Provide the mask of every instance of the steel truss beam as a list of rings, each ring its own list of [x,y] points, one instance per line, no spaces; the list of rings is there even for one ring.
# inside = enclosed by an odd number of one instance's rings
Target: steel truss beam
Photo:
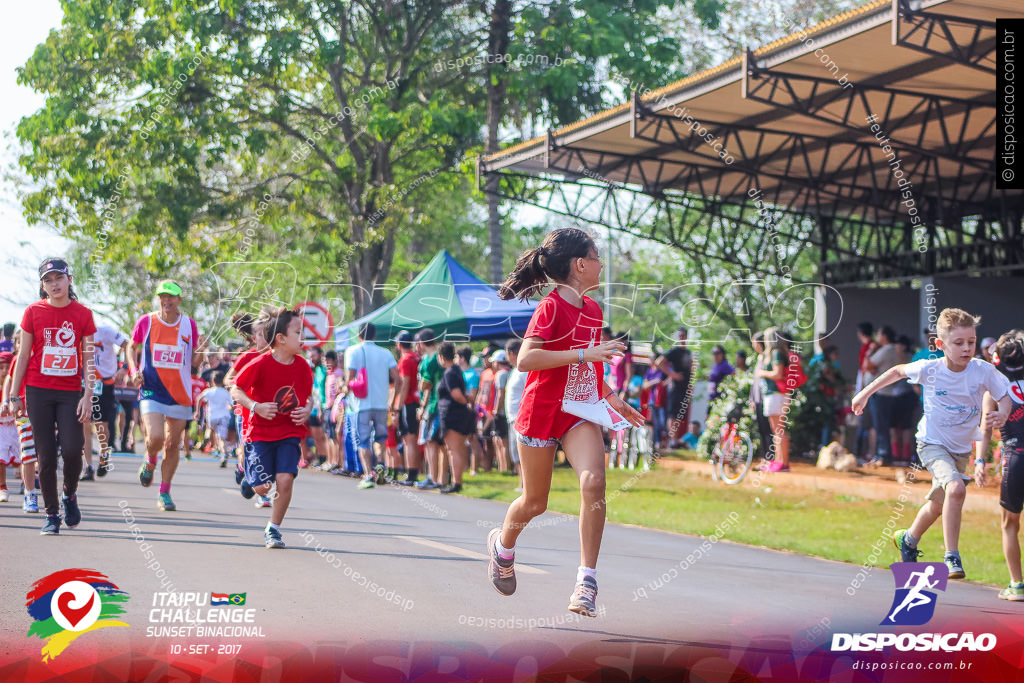
[[[995,177],[995,161],[966,156],[972,145],[963,139],[972,115],[983,111],[984,121],[979,138],[995,132],[995,104],[993,99],[969,100],[904,90],[862,82],[851,88],[839,87],[835,79],[791,73],[759,66],[753,53],[747,52],[743,97],[792,112],[863,135],[870,125],[866,116],[854,120],[855,115],[872,114],[890,139],[902,148],[924,156],[943,158],[965,164]],[[939,148],[923,147],[925,133],[931,124],[937,126],[943,141]],[[963,113],[963,121],[959,131],[950,131],[945,117]],[[868,99],[868,92],[882,93],[886,98],[880,107],[872,106]],[[917,127],[916,140],[898,137],[903,128]],[[831,104],[839,105],[841,111],[824,111]],[[894,111],[904,111],[898,117]],[[810,84],[802,87],[797,84]]]
[[[912,9],[909,0],[893,0],[893,44],[931,55],[935,55],[992,75],[997,71],[991,55],[996,46],[995,22],[981,20]],[[955,25],[972,29],[969,39],[963,44],[958,42],[952,29]],[[933,47],[933,43],[941,43],[942,49]]]
[[[798,185],[808,190],[846,201],[855,207],[872,206],[887,210],[894,216],[907,213],[900,205],[903,197],[896,176],[887,172],[881,185],[874,171],[882,151],[876,140],[862,141],[845,137],[825,137],[789,131],[778,131],[754,126],[701,119],[700,123],[738,160],[727,167],[730,171],[771,178],[790,186]],[[676,116],[654,113],[637,108],[633,137],[662,145],[645,156],[660,161],[666,153],[677,150],[706,159],[718,170],[725,166],[704,139],[691,133],[690,126]],[[949,198],[936,200],[926,194],[929,188],[940,190],[937,158],[901,150],[897,145],[895,149],[903,172],[913,180],[916,200],[924,206],[935,204],[929,211],[937,217],[939,212],[936,207],[949,202]],[[991,203],[994,186],[984,174],[973,172],[959,159],[956,186],[962,197],[964,188],[970,193],[960,201],[965,206],[975,207],[965,213],[981,212]],[[763,169],[767,164],[782,165],[783,170],[777,174]],[[821,154],[818,162],[812,162],[811,154]],[[853,179],[864,179],[867,184],[859,184]],[[673,140],[672,144],[664,144],[667,136]]]
[[[779,274],[787,259],[810,248],[818,248],[822,282],[838,284],[907,279],[941,273],[1024,269],[1024,250],[1020,205],[997,218],[983,217],[972,230],[949,218],[943,225],[930,224],[915,236],[913,226],[905,222],[880,223],[862,218],[838,216],[834,206],[820,206],[815,210],[770,207],[772,214],[797,218],[800,227],[794,232],[774,225],[774,231],[755,220],[758,211],[752,203],[711,202],[678,193],[656,193],[609,183],[586,168],[574,167],[571,179],[544,178],[499,170],[498,196],[667,245],[698,259],[714,259],[765,274]],[[557,152],[552,172],[570,173],[557,165]],[[527,187],[539,181],[545,184],[544,188]],[[593,180],[580,182],[584,174]]]

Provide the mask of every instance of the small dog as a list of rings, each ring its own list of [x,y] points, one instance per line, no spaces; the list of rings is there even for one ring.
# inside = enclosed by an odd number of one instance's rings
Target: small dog
[[[823,469],[834,469],[841,472],[848,471],[857,468],[857,462],[855,456],[845,450],[841,444],[837,442],[832,442],[820,450],[817,463],[817,467]]]

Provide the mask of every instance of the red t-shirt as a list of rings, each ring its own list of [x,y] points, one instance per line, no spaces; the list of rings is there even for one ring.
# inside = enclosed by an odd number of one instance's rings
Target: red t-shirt
[[[600,343],[603,318],[600,306],[589,297],[583,296],[583,307],[579,308],[563,300],[555,289],[540,302],[531,319],[524,338],[538,337],[545,341],[543,349],[558,351],[591,347]],[[516,431],[526,436],[543,439],[562,437],[580,418],[562,411],[561,405],[569,377],[570,365],[529,372],[516,423]],[[602,363],[588,363],[595,376],[599,392],[605,368]]]
[[[73,299],[65,308],[53,307],[46,298],[27,306],[21,322],[21,329],[34,336],[24,384],[41,388],[81,392],[83,371],[82,344],[84,337],[93,335],[96,331],[91,310]]]
[[[481,372],[479,380],[480,393],[478,393],[477,402],[480,405],[489,413],[494,413],[494,408],[495,390],[493,369],[487,367]],[[486,395],[481,394],[486,389]]]
[[[198,405],[197,400],[202,391],[208,387],[207,383],[198,377],[193,377],[191,381],[191,389],[192,405],[194,406]]]
[[[401,357],[398,363],[398,372],[400,376],[408,378],[408,388],[402,405],[419,402],[418,383],[418,370],[420,359],[418,355],[413,352],[405,352]]]
[[[294,424],[289,414],[294,409],[305,406],[312,394],[313,378],[311,366],[301,355],[297,355],[290,364],[284,364],[276,360],[271,353],[265,353],[248,363],[235,377],[234,384],[258,403],[272,402],[277,404],[278,412],[273,419],[267,420],[254,413],[250,417],[248,425],[243,425],[244,438],[245,442],[266,441],[277,441],[291,437],[304,437],[308,431],[305,424]]]

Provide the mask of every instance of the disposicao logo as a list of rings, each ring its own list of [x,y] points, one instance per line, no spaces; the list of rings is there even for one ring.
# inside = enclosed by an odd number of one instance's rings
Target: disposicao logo
[[[942,562],[925,563],[895,563],[890,565],[895,583],[895,593],[892,603],[880,625],[917,626],[925,624],[934,616],[937,599],[937,591],[946,591],[949,568]],[[976,636],[971,632],[961,633],[834,633],[831,645],[831,651],[881,651],[887,647],[894,646],[901,651],[988,651],[996,646],[996,636],[990,633],[983,633]]]
[[[124,613],[129,596],[126,592],[122,591],[103,574],[93,569],[79,569],[75,568],[53,573],[35,582],[27,596],[26,606],[29,614],[34,620],[26,635],[40,638],[46,641],[41,650],[43,662],[50,661],[60,654],[78,637],[91,631],[113,626],[128,627],[127,623],[112,618]]]

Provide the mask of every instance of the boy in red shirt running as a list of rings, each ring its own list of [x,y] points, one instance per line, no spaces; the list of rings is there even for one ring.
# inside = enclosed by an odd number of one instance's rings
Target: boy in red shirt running
[[[284,307],[271,312],[261,327],[270,349],[247,364],[236,376],[231,391],[232,397],[251,414],[243,438],[250,445],[246,452],[246,478],[259,495],[268,495],[273,484],[277,485],[270,520],[265,531],[266,548],[285,548],[279,529],[291,500],[293,485],[301,455],[300,442],[307,434],[306,422],[312,409],[313,373],[309,364],[301,355],[301,318],[298,312]]]
[[[504,596],[515,592],[514,549],[519,534],[533,518],[545,512],[551,481],[554,456],[559,441],[578,477],[582,501],[580,518],[581,564],[568,610],[587,616],[596,616],[596,565],[605,522],[605,449],[600,425],[564,411],[563,399],[603,396],[608,406],[637,428],[644,424],[643,416],[612,392],[603,379],[603,364],[622,354],[625,346],[620,340],[598,343],[603,325],[601,307],[584,294],[598,287],[602,266],[593,238],[580,229],[558,229],[548,235],[541,246],[524,253],[498,292],[500,299],[526,299],[553,280],[556,288],[539,303],[530,321],[517,360],[518,370],[529,373],[515,424],[523,482],[523,493],[509,507],[502,528],[492,530],[488,536],[489,574],[493,587]]]

